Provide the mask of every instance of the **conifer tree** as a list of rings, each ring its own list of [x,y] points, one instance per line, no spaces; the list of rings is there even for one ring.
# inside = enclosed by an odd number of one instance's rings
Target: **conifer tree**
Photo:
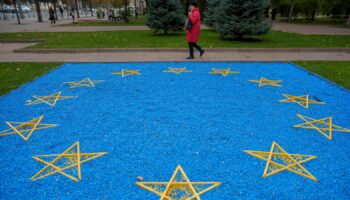
[[[271,27],[271,23],[266,15],[266,12],[269,7],[269,0],[220,0],[220,4],[218,8],[219,9],[215,9],[214,18],[214,29],[219,33],[221,38],[227,37],[228,36],[236,38],[241,39],[245,36],[250,35],[261,35],[267,33]]]
[[[218,9],[220,2],[220,0],[207,0],[207,9],[205,10],[204,17],[204,23],[209,26],[212,27],[214,24],[214,17],[216,10],[217,9]]]
[[[183,10],[181,5],[180,0],[148,0],[148,19],[146,24],[156,33],[160,32],[158,31],[163,31],[164,34],[168,34],[170,32],[175,32],[183,30],[184,25],[185,21],[185,17],[183,14]]]

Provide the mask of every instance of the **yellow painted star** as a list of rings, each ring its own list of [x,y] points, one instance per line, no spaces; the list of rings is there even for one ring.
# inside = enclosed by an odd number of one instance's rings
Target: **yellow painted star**
[[[64,84],[69,84],[71,89],[81,87],[95,87],[95,84],[98,83],[103,82],[103,80],[91,80],[88,78],[86,78],[80,81],[64,82]]]
[[[31,178],[32,181],[38,180],[54,174],[59,173],[77,182],[82,179],[81,168],[82,164],[107,154],[107,152],[87,153],[81,153],[80,148],[80,143],[76,142],[62,153],[60,154],[38,155],[33,157],[35,160],[46,165],[44,168],[43,168],[33,176]]]
[[[313,129],[315,130],[330,140],[332,140],[332,137],[333,131],[342,132],[350,132],[350,129],[347,129],[340,126],[335,125],[334,126],[332,117],[330,117],[319,119],[314,119],[310,117],[304,116],[298,114],[296,115],[306,123],[299,124],[294,126],[294,128]]]
[[[61,93],[63,92],[57,92],[57,93],[47,96],[34,96],[32,97],[36,100],[28,100],[26,105],[33,105],[37,104],[44,103],[53,107],[54,106],[55,106],[58,100],[63,100],[75,98],[76,97],[70,96],[61,96]]]
[[[281,147],[275,142],[273,142],[271,147],[270,152],[265,152],[248,150],[244,150],[244,152],[249,154],[259,159],[266,161],[266,165],[262,177],[268,177],[286,170],[299,175],[317,182],[318,180],[307,170],[301,165],[306,162],[316,158],[316,156],[309,155],[289,154]]]
[[[310,99],[308,95],[300,96],[294,96],[286,94],[283,94],[283,95],[286,99],[281,100],[278,102],[289,103],[295,103],[307,109],[309,106],[309,104],[325,104],[327,103],[315,100]]]
[[[218,74],[219,74],[223,76],[226,76],[230,74],[238,74],[241,72],[237,72],[231,71],[231,68],[222,69],[212,68],[212,71],[208,73],[210,74],[215,74],[213,75]]]
[[[259,83],[259,87],[267,86],[282,87],[282,86],[277,83],[279,83],[283,81],[281,80],[270,80],[266,78],[263,77],[259,80],[247,80],[251,82]]]
[[[186,67],[182,68],[173,68],[169,67],[169,69],[162,72],[172,73],[179,74],[189,72],[193,72],[191,71],[186,69]]]
[[[131,75],[141,75],[140,70],[134,70],[122,69],[122,71],[118,72],[114,72],[111,74],[122,75],[120,76],[125,77]]]
[[[144,189],[156,194],[160,196],[160,200],[200,200],[200,195],[213,189],[221,184],[220,182],[190,182],[190,181],[181,166],[179,165],[174,172],[169,182],[136,182],[136,185]]]
[[[26,141],[28,141],[31,136],[35,131],[49,128],[54,127],[59,125],[55,124],[41,124],[42,119],[43,121],[44,115],[41,116],[35,119],[31,120],[27,122],[6,122],[6,124],[11,128],[0,132],[0,137],[4,137],[10,135],[17,134],[23,139]]]

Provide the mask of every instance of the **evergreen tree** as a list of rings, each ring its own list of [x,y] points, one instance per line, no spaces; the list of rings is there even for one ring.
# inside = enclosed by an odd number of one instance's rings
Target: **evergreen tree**
[[[214,24],[214,20],[215,22],[214,18],[215,10],[218,9],[220,2],[220,0],[207,0],[207,8],[204,14],[204,23],[209,26],[213,26]]]
[[[170,32],[175,32],[180,31],[183,29],[185,21],[185,17],[183,14],[183,12],[181,4],[179,0],[148,0],[148,15],[147,26],[149,26],[156,34],[160,31],[164,31],[164,34],[168,34]]]
[[[247,35],[261,35],[267,33],[271,27],[271,24],[269,20],[266,16],[266,12],[269,7],[269,0],[220,0],[219,8],[215,10],[214,17],[214,26],[215,30],[219,33],[221,38],[228,36],[240,39]]]

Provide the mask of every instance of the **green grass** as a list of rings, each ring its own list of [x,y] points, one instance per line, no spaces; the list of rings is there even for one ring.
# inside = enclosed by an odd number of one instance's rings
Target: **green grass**
[[[156,35],[149,31],[112,31],[108,32],[74,32],[52,33],[36,33],[32,32],[24,33],[0,33],[0,39],[7,40],[22,39],[43,39],[46,40],[28,48],[44,49],[71,48],[69,49],[90,48],[186,48],[187,44],[185,40],[185,33],[180,33],[172,36]],[[303,35],[276,31],[272,31],[266,35],[240,41],[230,39],[220,40],[217,32],[210,30],[202,30],[199,44],[206,48],[291,48],[306,48],[310,47],[321,48],[329,47],[340,48],[350,48],[350,36],[322,35]]]
[[[345,88],[350,89],[350,61],[295,61],[294,63],[304,68],[325,78],[335,83],[344,87]]]
[[[44,74],[49,72],[53,69],[57,67],[63,63],[0,63],[0,96],[5,94],[12,90],[17,88],[26,83],[33,80],[38,77],[42,76]]]
[[[138,19],[132,17],[128,23],[126,23],[123,21],[108,21],[108,19],[107,19],[104,21],[78,21],[78,23],[72,24],[64,24],[60,26],[141,26],[146,24],[146,21],[147,17],[145,16],[141,16],[137,18]]]

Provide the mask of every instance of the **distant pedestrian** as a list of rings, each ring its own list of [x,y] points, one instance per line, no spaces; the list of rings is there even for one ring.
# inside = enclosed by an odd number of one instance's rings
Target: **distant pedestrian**
[[[61,18],[64,18],[64,11],[62,7],[63,6],[59,6],[59,11],[61,15]]]
[[[53,9],[51,8],[53,7],[49,7],[49,19],[51,22],[51,24],[55,24],[56,20],[55,17],[55,13]]]
[[[74,8],[71,8],[70,15],[72,17],[73,23],[74,25],[75,21],[75,15]]]
[[[186,31],[186,37],[189,47],[189,52],[190,56],[185,59],[194,59],[194,48],[195,48],[200,52],[200,56],[201,58],[205,51],[200,47],[197,43],[199,39],[200,29],[200,14],[197,1],[192,1],[190,4],[190,10],[188,14],[188,19],[187,19],[185,27]]]

